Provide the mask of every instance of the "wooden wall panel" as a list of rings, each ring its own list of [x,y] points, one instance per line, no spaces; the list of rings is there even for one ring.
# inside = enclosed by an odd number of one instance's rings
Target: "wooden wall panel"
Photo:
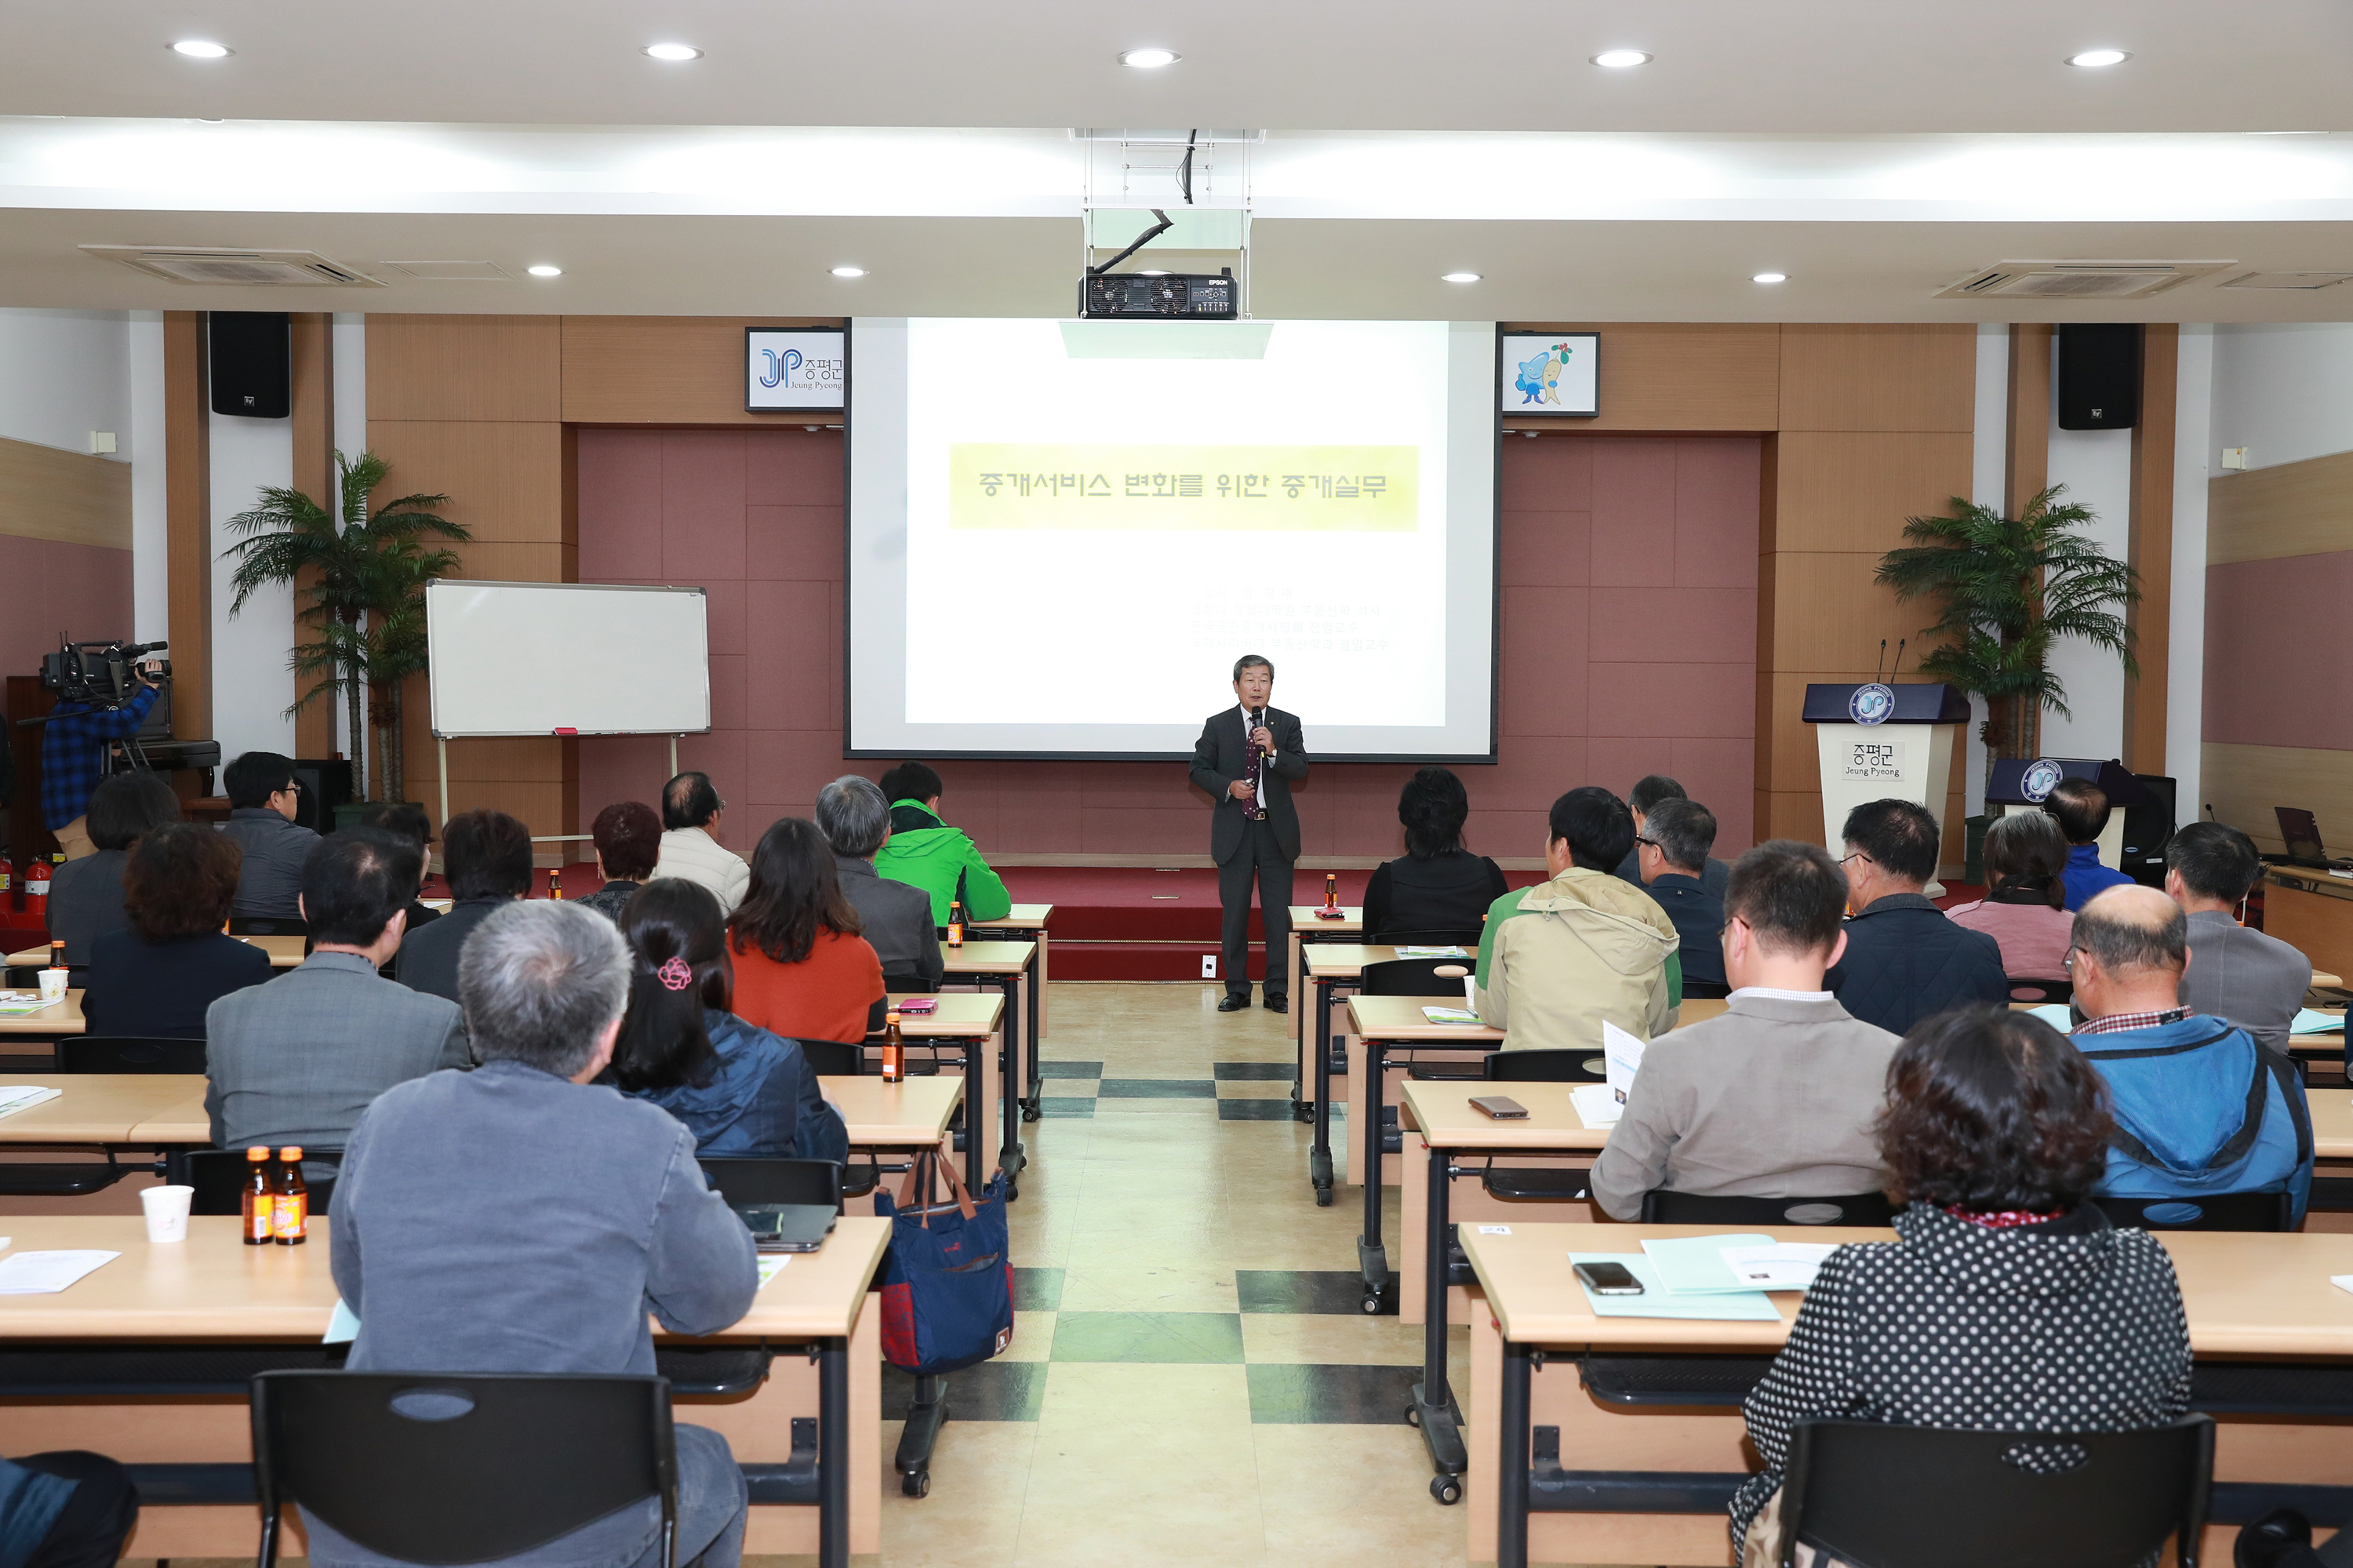
[[[370,422],[406,420],[507,420],[555,422],[561,418],[562,319],[554,316],[370,314],[366,325],[367,410]]]
[[[2139,573],[2141,599],[2126,611],[2140,673],[2126,677],[2122,758],[2136,773],[2166,774],[2167,704],[2169,677],[2174,468],[2179,327],[2171,323],[2145,326],[2140,420],[2132,432],[2128,561]]]
[[[1898,543],[1905,517],[1946,512],[1957,476],[1959,493],[1967,493],[1973,461],[1973,437],[1967,432],[1851,432],[1783,431],[1778,439],[1781,470],[1777,478],[1775,543],[1780,550],[1817,551],[1870,550],[1874,556]]]
[[[751,425],[840,423],[839,414],[751,412],[744,409],[745,333],[749,327],[844,326],[843,318],[568,316],[562,319],[563,419],[587,424]]]
[[[211,738],[212,711],[208,421],[205,364],[205,313],[166,311],[164,320],[165,440],[169,650],[174,669],[173,726],[176,738]]]
[[[2353,550],[2353,452],[2342,452],[2269,468],[2219,475],[2209,482],[2209,522],[2207,564],[2213,565]]]
[[[2183,804],[2182,817],[2202,816],[2204,805],[2211,804],[2217,820],[2244,831],[2266,852],[2285,853],[2274,809],[2282,805],[2311,810],[2332,853],[2342,854],[2353,842],[2353,753],[2331,749],[2208,743],[2201,745],[2201,801]]]
[[[480,543],[559,544],[564,540],[563,427],[552,422],[387,421],[370,416],[370,444],[391,466],[381,498],[415,493],[447,493],[450,498],[441,514],[470,528]]]
[[[1782,326],[1778,429],[1784,431],[1936,431],[1968,433],[1974,427],[1976,329],[1972,323],[1945,324],[1823,324]]]
[[[1671,432],[1736,431],[1767,432],[1777,429],[1781,330],[1769,323],[1506,323],[1514,331],[1599,331],[1605,334],[1600,355],[1599,396],[1601,413],[1596,419],[1504,418],[1505,429],[1571,427],[1579,430]]]
[[[0,535],[119,549],[132,547],[131,464],[24,441],[0,438]]]
[[[2010,344],[2010,386],[2005,438],[2007,516],[2020,515],[2030,499],[2048,485],[2049,431],[2051,416],[2052,327],[2047,323],[2020,323],[2011,325]]]
[[[301,313],[291,315],[292,486],[333,513],[340,505],[332,455],[333,422],[332,353],[332,316],[323,313]],[[330,693],[310,702],[296,715],[296,755],[308,758],[328,757],[337,749],[334,739],[339,699]],[[301,615],[316,574],[305,572],[296,585],[296,616],[293,636],[298,644],[316,639],[316,627]],[[298,690],[307,690],[311,677],[298,677]]]

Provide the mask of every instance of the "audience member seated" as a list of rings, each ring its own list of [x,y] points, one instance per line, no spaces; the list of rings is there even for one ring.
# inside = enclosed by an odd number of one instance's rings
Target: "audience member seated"
[[[129,853],[146,831],[180,819],[178,800],[169,785],[152,772],[137,771],[108,776],[91,795],[86,817],[87,831],[95,853],[54,868],[45,923],[51,938],[65,942],[67,966],[79,969],[92,963],[92,943],[101,934],[127,927],[122,879]]]
[[[1628,853],[1615,872],[1624,881],[1642,886],[1639,863],[1640,838],[1645,832],[1649,814],[1662,800],[1688,799],[1686,789],[1672,777],[1652,774],[1639,780],[1627,799],[1637,833],[1637,847]],[[1725,862],[1710,858],[1700,878],[1708,893],[1721,900],[1730,869]]]
[[[710,888],[726,911],[733,912],[745,897],[750,874],[745,861],[721,844],[725,805],[705,773],[686,771],[667,781],[662,793],[662,833],[652,877],[684,879]]]
[[[459,997],[459,972],[463,947],[473,931],[506,903],[527,897],[533,882],[533,854],[528,826],[504,812],[480,809],[456,815],[442,826],[444,871],[454,902],[448,915],[406,940],[397,971],[400,984],[454,1001]]]
[[[321,835],[295,823],[301,789],[291,759],[270,752],[247,752],[234,758],[224,771],[224,785],[232,808],[228,821],[217,829],[238,845],[244,858],[233,914],[237,916],[294,920],[305,858]]]
[[[2242,1192],[2288,1192],[2299,1224],[2308,1200],[2313,1163],[2313,1136],[2303,1083],[2289,1058],[2259,1047],[2248,1032],[2225,1019],[2198,1015],[2179,1001],[2185,969],[2192,967],[2184,911],[2157,889],[2130,885],[2099,894],[2074,918],[2072,956],[2074,1005],[2084,1020],[2073,1032],[2074,1044],[2106,1077],[2115,1099],[2116,1126],[2101,1193],[2139,1199],[2184,1198]]]
[[[432,839],[430,821],[422,807],[412,802],[383,802],[373,805],[359,818],[359,825],[385,832],[415,842],[419,848],[417,896],[412,896],[407,905],[405,940],[413,938],[424,926],[440,918],[443,912],[421,902],[422,889],[430,876],[430,850]]]
[[[139,1514],[139,1494],[125,1467],[113,1458],[89,1451],[58,1449],[0,1462],[0,1564],[7,1568],[109,1568],[117,1563]]]
[[[2042,810],[2055,820],[2071,849],[2065,870],[2065,909],[2071,913],[2080,911],[2092,897],[2112,886],[2133,885],[2131,877],[2100,863],[2097,841],[2108,823],[2111,810],[2105,789],[2084,779],[2063,779],[2044,800]]]
[[[886,771],[879,785],[891,805],[892,839],[875,857],[878,874],[923,889],[931,896],[935,927],[947,925],[952,902],[961,902],[966,921],[996,920],[1008,916],[1013,903],[1004,884],[964,832],[946,825],[939,813],[944,785],[938,774],[926,765],[910,761]]]
[[[659,857],[662,831],[660,820],[652,808],[636,800],[609,804],[595,818],[591,835],[598,873],[603,884],[598,890],[576,901],[618,922],[624,906],[643,884],[651,878]]]
[[[1363,906],[1364,941],[1380,943],[1389,934],[1479,930],[1488,907],[1509,891],[1504,874],[1492,858],[1471,854],[1461,842],[1469,810],[1467,792],[1459,779],[1446,768],[1426,766],[1410,778],[1401,789],[1398,808],[1407,854],[1377,866],[1368,882]]]
[[[1852,1018],[1823,986],[1823,973],[1842,950],[1846,883],[1826,851],[1808,843],[1775,840],[1746,852],[1730,870],[1719,952],[1733,989],[1725,1012],[1650,1042],[1620,1121],[1593,1166],[1591,1192],[1597,1204],[1617,1220],[1637,1219],[1646,1192],[1654,1189],[1713,1195],[1840,1197],[1879,1190],[1883,1178],[1872,1124],[1883,1101],[1888,1064],[1899,1043],[1894,1034]],[[1649,818],[1653,830],[1666,829],[1672,802],[1661,802]]]
[[[460,991],[484,1065],[472,1073],[441,1073],[390,1087],[354,1128],[331,1202],[333,1283],[361,1321],[347,1363],[353,1372],[649,1375],[657,1370],[648,1315],[671,1334],[706,1336],[738,1321],[754,1300],[759,1280],[751,1234],[700,1174],[692,1134],[662,1110],[593,1083],[611,1058],[629,992],[631,958],[613,921],[563,901],[500,904],[466,945]],[[707,1428],[677,1425],[677,1563],[738,1568],[746,1486],[726,1439]],[[659,1563],[660,1503],[650,1497],[503,1563],[561,1568],[642,1568]],[[304,1510],[313,1568],[375,1568],[382,1563]]]
[[[205,1039],[206,1011],[217,999],[271,979],[269,954],[223,933],[237,892],[240,856],[235,842],[209,827],[193,823],[167,823],[147,832],[127,859],[123,883],[127,927],[97,938],[83,1006],[91,1035]]]
[[[306,862],[301,898],[313,948],[301,966],[215,1003],[207,1016],[206,1107],[214,1143],[227,1149],[297,1143],[307,1150],[342,1149],[364,1110],[385,1088],[446,1067],[465,1067],[470,1060],[463,1021],[455,1003],[383,979],[376,971],[404,942],[405,906],[415,891],[420,852],[413,839],[364,827],[329,835]]]
[[[1856,807],[1844,822],[1845,871],[1854,916],[1848,923],[1845,956],[1829,970],[1828,985],[1850,1014],[1894,1033],[1905,1033],[1923,1018],[1971,1003],[2006,1001],[2009,990],[2000,946],[1992,936],[1955,925],[1922,891],[1936,871],[1940,839],[1936,820],[1925,806],[1908,800],[1884,800]]]
[[[890,808],[879,787],[862,776],[851,775],[836,779],[820,790],[815,806],[817,824],[830,843],[841,892],[861,919],[863,938],[873,948],[886,974],[913,976],[934,987],[944,976],[944,960],[928,895],[920,887],[878,875],[873,859],[892,836]]]
[[[2196,1013],[2229,1020],[2245,1029],[2261,1044],[2282,1054],[2290,1051],[2290,1028],[2311,985],[2313,966],[2302,952],[2280,939],[2241,926],[2235,913],[2263,874],[2263,865],[2254,842],[2241,830],[2215,821],[2198,821],[2179,829],[2167,846],[2164,890],[2185,912],[2190,961],[2182,977],[2180,1002]],[[92,822],[96,838],[97,807],[93,801]]]
[[[2011,980],[2064,981],[2072,921],[2064,909],[2068,846],[2054,819],[2043,812],[2020,812],[1995,818],[1985,835],[1982,854],[1988,893],[1983,899],[1954,906],[1945,912],[1956,925],[1993,937],[2000,948],[2004,973]]]
[[[1725,902],[1722,892],[1709,889],[1704,874],[1718,827],[1713,813],[1703,805],[1680,798],[1657,801],[1638,831],[1636,853],[1641,884],[1670,918],[1681,937],[1678,957],[1683,981],[1720,986],[1727,982],[1719,941],[1724,927]]]
[[[1482,936],[1476,975],[1478,1010],[1490,1024],[1508,1030],[1504,1050],[1599,1046],[1604,1021],[1649,1040],[1674,1026],[1676,1013],[1667,969],[1680,940],[1672,923],[1650,895],[1612,875],[1633,836],[1629,809],[1606,789],[1589,786],[1572,790],[1553,802],[1545,853],[1549,880],[1496,902]]]
[[[880,957],[861,935],[861,918],[841,892],[830,845],[812,821],[785,817],[770,826],[754,853],[748,895],[730,920],[730,949],[735,970],[733,1012],[745,1022],[783,1037],[856,1042],[865,1039],[870,1009],[885,994]]]
[[[699,1154],[846,1160],[848,1134],[840,1116],[822,1097],[818,1079],[797,1042],[753,1026],[730,1013],[731,973],[725,952],[725,917],[710,890],[678,878],[650,883],[618,921],[633,956],[628,1006],[606,1081],[670,1113],[694,1134]]]
[[[2058,1033],[2028,1014],[1973,1007],[1925,1022],[1906,1037],[1893,1060],[1876,1137],[1898,1212],[1895,1242],[1846,1244],[1825,1259],[1771,1368],[1743,1403],[1746,1428],[1764,1466],[1731,1503],[1731,1539],[1745,1568],[1772,1568],[1780,1562],[1779,1492],[1796,1425],[1808,1418],[1843,1418],[1943,1428],[2127,1432],[2168,1424],[2188,1411],[2192,1361],[2183,1303],[2168,1253],[2146,1230],[2114,1228],[2089,1198],[2100,1178],[2111,1109],[2105,1086]],[[1797,1562],[1818,1561],[1800,1544]]]

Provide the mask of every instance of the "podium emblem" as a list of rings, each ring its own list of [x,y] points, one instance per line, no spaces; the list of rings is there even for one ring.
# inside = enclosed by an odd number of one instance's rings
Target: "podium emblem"
[[[2025,769],[2021,778],[2021,793],[2028,801],[2037,804],[2042,803],[2065,776],[2058,762],[2045,758],[2035,761]]]
[[[1873,726],[1885,723],[1894,711],[1894,694],[1889,685],[1875,682],[1857,686],[1850,696],[1848,706],[1851,719],[1859,725]]]

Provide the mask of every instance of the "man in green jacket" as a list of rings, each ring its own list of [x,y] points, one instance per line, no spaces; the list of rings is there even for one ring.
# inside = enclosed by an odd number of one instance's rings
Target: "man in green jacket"
[[[951,901],[961,902],[966,922],[1001,919],[1010,914],[1012,901],[1004,885],[964,832],[945,824],[938,815],[943,785],[936,771],[919,762],[905,762],[887,771],[880,784],[891,805],[891,833],[873,859],[877,874],[925,890],[931,897],[935,924],[944,927],[948,923]]]

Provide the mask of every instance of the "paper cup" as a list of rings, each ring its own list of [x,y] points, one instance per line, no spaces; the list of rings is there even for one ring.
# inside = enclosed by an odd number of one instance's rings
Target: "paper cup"
[[[159,1185],[142,1190],[141,1195],[148,1238],[151,1243],[183,1242],[186,1238],[193,1192],[193,1187],[181,1185]]]
[[[68,990],[69,972],[66,969],[51,968],[41,970],[39,976],[39,991],[44,1003],[55,1003],[65,1001]]]

